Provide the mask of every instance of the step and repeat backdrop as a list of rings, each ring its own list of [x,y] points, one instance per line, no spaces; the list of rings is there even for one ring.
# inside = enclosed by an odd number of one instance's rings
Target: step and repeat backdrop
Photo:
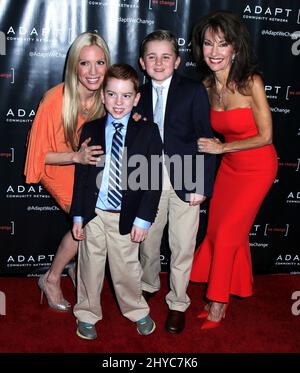
[[[191,30],[194,23],[203,15],[213,10],[224,9],[238,13],[249,29],[264,75],[266,91],[272,111],[274,127],[274,142],[279,156],[279,169],[277,177],[257,217],[250,233],[250,240],[254,273],[300,273],[299,211],[300,201],[299,169],[300,165],[300,127],[299,123],[300,101],[299,67],[300,59],[300,1],[292,0],[247,0],[231,1],[221,0],[98,0],[0,0],[0,207],[0,275],[36,275],[45,271],[52,261],[61,238],[69,228],[70,221],[60,210],[45,189],[40,184],[26,185],[23,174],[26,142],[40,99],[45,91],[62,81],[66,54],[71,43],[78,34],[85,31],[95,31],[105,38],[109,46],[113,62],[127,62],[139,70],[141,82],[145,79],[138,63],[140,41],[150,32],[158,28],[170,29],[177,37],[182,60],[180,70],[183,75],[198,79],[197,73],[191,50]],[[204,204],[201,209],[198,243],[202,240],[205,233],[209,204]],[[162,270],[168,271],[169,254],[167,238],[165,236],[161,249]]]

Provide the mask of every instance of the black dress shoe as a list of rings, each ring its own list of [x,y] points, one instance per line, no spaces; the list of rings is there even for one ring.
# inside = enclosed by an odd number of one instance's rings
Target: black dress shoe
[[[175,310],[169,310],[169,312],[166,320],[165,327],[168,332],[175,334],[181,333],[184,329],[185,325],[185,312],[183,312]]]
[[[155,296],[156,292],[151,293],[147,291],[143,290],[142,293],[142,294],[146,301],[147,302],[153,297]]]

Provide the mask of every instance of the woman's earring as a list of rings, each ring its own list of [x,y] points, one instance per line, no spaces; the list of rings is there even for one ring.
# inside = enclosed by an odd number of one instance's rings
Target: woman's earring
[[[233,54],[231,59],[231,63],[233,63],[235,59],[235,54]]]

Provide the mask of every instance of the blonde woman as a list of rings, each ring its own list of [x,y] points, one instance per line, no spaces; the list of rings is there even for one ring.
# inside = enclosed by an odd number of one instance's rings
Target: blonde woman
[[[72,44],[69,50],[66,64],[65,81],[46,92],[40,104],[34,120],[29,139],[25,169],[26,183],[41,183],[55,199],[64,212],[69,213],[72,197],[74,177],[74,167],[75,163],[95,165],[99,157],[103,153],[100,145],[88,146],[90,139],[86,139],[78,150],[78,141],[82,126],[87,121],[102,117],[105,111],[100,98],[100,89],[106,71],[110,64],[110,55],[106,42],[96,33],[85,32],[79,35]],[[58,248],[56,255],[50,268],[44,275],[40,276],[38,284],[41,290],[46,296],[50,307],[63,311],[69,311],[71,306],[69,302],[64,299],[60,285],[61,275],[65,267],[76,255],[78,247],[78,243],[69,231],[63,238]],[[75,276],[74,267],[70,267],[74,270],[70,274],[75,283]]]

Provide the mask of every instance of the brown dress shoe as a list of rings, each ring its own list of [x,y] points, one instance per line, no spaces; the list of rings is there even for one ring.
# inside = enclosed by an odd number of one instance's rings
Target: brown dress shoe
[[[168,332],[175,334],[181,333],[184,329],[185,325],[185,312],[183,312],[175,310],[169,310],[169,312],[166,320],[165,327]]]
[[[156,292],[151,293],[147,291],[143,290],[142,293],[142,294],[146,301],[148,303],[151,298],[155,296]]]

